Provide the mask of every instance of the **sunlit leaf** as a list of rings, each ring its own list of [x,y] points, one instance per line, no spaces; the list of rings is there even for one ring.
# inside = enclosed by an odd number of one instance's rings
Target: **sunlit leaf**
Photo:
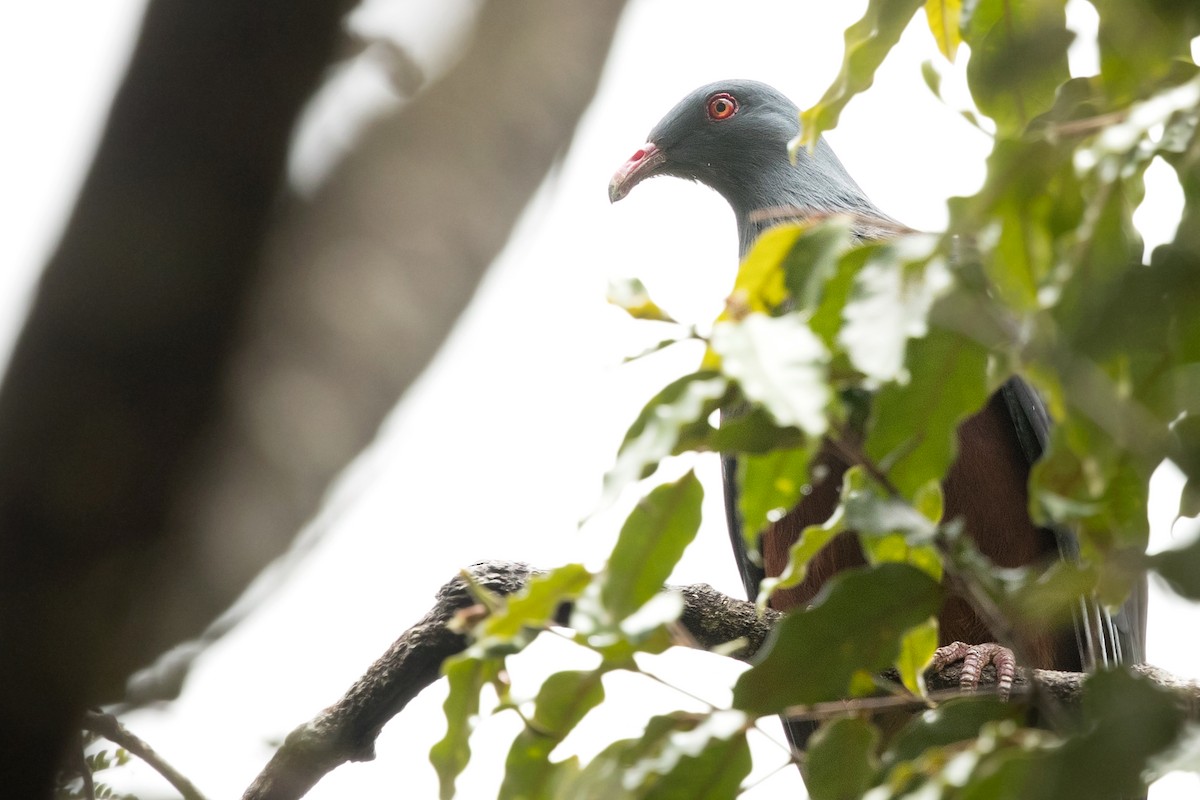
[[[904,378],[903,370],[908,339],[925,336],[928,331],[927,317],[935,299],[949,286],[951,276],[940,261],[931,262],[922,269],[912,269],[898,260],[880,258],[870,261],[857,274],[852,294],[843,311],[844,325],[838,337],[855,368],[874,381],[883,382]]]
[[[798,238],[807,230],[807,226],[800,224],[784,224],[767,229],[756,241],[753,247],[740,264],[731,296],[719,320],[733,319],[747,312],[769,314],[783,304],[787,297],[782,264]]]
[[[929,26],[940,51],[950,62],[954,61],[958,46],[961,42],[961,34],[959,30],[959,20],[962,9],[962,0],[926,0],[924,6]]]
[[[636,319],[675,322],[673,318],[659,307],[651,298],[644,284],[636,278],[627,278],[610,281],[607,298],[608,302],[621,308]]]
[[[931,661],[938,646],[939,632],[937,620],[931,617],[925,623],[915,626],[905,633],[901,641],[900,652],[894,663],[904,687],[914,694],[925,694],[924,671]]]
[[[796,313],[773,318],[762,314],[751,314],[738,322],[720,322],[714,325],[711,342],[713,350],[721,356],[723,373],[736,381],[747,398],[763,407],[780,426],[796,426],[810,435],[820,436],[828,426],[825,413],[831,396],[825,377],[825,366],[828,360],[828,351]]]

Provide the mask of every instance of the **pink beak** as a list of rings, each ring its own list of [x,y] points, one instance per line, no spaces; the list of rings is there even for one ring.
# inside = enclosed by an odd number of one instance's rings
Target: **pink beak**
[[[617,170],[609,184],[609,197],[611,203],[622,199],[641,181],[656,174],[657,168],[666,161],[666,157],[654,143],[647,143],[632,155],[628,161]]]

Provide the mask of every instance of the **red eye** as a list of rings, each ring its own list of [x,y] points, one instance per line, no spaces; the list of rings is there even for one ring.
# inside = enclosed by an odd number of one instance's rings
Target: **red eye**
[[[708,115],[710,119],[717,121],[728,119],[738,112],[738,105],[737,101],[731,94],[725,93],[720,93],[710,97],[706,105]]]

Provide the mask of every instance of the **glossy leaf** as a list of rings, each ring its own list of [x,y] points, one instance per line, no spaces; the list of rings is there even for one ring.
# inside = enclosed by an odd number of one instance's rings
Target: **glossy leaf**
[[[723,373],[736,381],[747,398],[763,407],[780,426],[796,426],[811,436],[820,436],[827,427],[826,411],[831,395],[825,377],[828,352],[797,313],[775,318],[755,313],[737,322],[718,322],[712,331],[711,347],[721,357]]]

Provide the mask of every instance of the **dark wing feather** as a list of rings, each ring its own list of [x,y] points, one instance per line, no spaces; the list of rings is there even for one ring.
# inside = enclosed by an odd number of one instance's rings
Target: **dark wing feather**
[[[1111,667],[1123,663],[1141,663],[1145,657],[1146,603],[1146,582],[1143,577],[1120,609],[1111,613],[1092,597],[1081,597],[1073,615],[1077,643],[1082,665],[1088,670]],[[1027,382],[1014,375],[1000,389],[1005,401],[1021,447],[1030,466],[1041,457],[1047,445],[1051,422],[1045,405],[1041,398]],[[1051,526],[1062,560],[1077,563],[1081,554],[1076,534],[1065,526]]]

